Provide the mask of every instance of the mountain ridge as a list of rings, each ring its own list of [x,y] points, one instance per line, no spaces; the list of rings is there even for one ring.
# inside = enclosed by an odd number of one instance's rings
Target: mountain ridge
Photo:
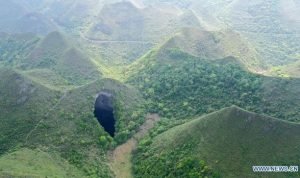
[[[232,106],[201,117],[170,129],[156,136],[149,141],[145,141],[140,143],[148,143],[148,146],[140,144],[140,149],[134,159],[136,164],[135,171],[137,177],[163,175],[170,178],[175,173],[171,171],[173,165],[178,166],[187,158],[191,157],[197,160],[204,160],[213,171],[218,173],[214,177],[260,177],[267,174],[261,173],[253,173],[252,166],[259,165],[279,165],[288,163],[295,164],[299,158],[298,154],[300,137],[296,134],[299,132],[300,125],[288,122],[246,111],[235,106]],[[298,173],[269,173],[268,176],[277,177],[292,177],[298,175]],[[229,154],[231,159],[225,159]],[[150,162],[156,161],[156,166]],[[165,160],[169,164],[162,164]],[[167,174],[162,171],[169,170]],[[146,164],[149,167],[145,168]],[[178,151],[171,151],[175,149]]]

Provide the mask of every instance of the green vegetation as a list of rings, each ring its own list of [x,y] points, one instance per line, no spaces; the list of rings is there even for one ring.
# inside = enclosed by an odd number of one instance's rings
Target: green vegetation
[[[49,69],[53,71],[59,77],[65,78],[71,86],[72,85],[79,86],[88,83],[97,79],[101,76],[97,69],[89,59],[89,58],[82,53],[71,44],[61,33],[57,32],[53,32],[49,34],[42,40],[39,43],[31,53],[29,54],[21,65],[22,70],[37,69]]]
[[[297,79],[283,79],[266,77],[248,72],[233,58],[228,58],[216,60],[207,60],[195,57],[176,49],[164,49],[163,57],[155,51],[151,52],[131,67],[140,70],[132,72],[128,82],[140,89],[140,90],[148,100],[148,105],[151,112],[157,112],[166,117],[184,118],[202,114],[209,113],[234,104],[238,106],[254,112],[267,114],[282,119],[294,121],[299,121],[299,113],[298,109],[300,104],[295,98],[299,98],[299,92],[296,88],[300,86],[300,81]]]
[[[133,158],[135,164],[134,171],[136,177],[156,177],[160,175],[164,177],[263,177],[297,177],[300,173],[253,173],[252,168],[253,165],[297,165],[299,158],[299,145],[300,141],[299,132],[300,125],[291,123],[245,111],[236,107],[229,107],[205,116],[198,118],[186,123],[168,130],[159,135],[146,138],[140,142],[139,147]]]
[[[52,32],[41,40],[35,36],[30,34],[11,35],[3,34],[0,37],[0,49],[1,53],[0,58],[0,65],[17,69],[21,72],[23,72],[30,78],[52,89],[61,89],[72,88],[86,84],[96,80],[101,77],[101,73],[90,59],[79,50],[73,46],[72,42],[66,39],[64,35],[58,32]],[[50,74],[48,79],[45,74]]]
[[[216,178],[220,176],[216,173],[214,173],[210,167],[208,167],[204,161],[197,158],[196,159],[194,155],[190,155],[190,151],[191,147],[190,145],[183,145],[182,147],[173,149],[160,154],[154,154],[150,152],[146,152],[146,150],[141,149],[146,146],[144,142],[142,142],[139,148],[139,152],[145,151],[141,157],[137,157],[134,159],[138,160],[133,163],[135,164],[134,171],[136,178],[151,177],[160,177],[171,178],[178,177],[193,178],[212,177]]]
[[[293,0],[256,0],[252,1],[232,0],[175,0],[131,0],[127,1],[111,0],[13,0],[7,1],[0,1],[0,177],[66,177],[111,178],[117,171],[123,175],[132,175],[127,171],[131,168],[130,157],[134,166],[132,172],[136,177],[276,177],[296,177],[300,174],[252,174],[251,165],[299,165],[299,125],[294,123],[300,122],[300,81],[299,77],[300,25],[300,3]],[[101,91],[112,93],[116,132],[114,139],[105,131],[94,116],[95,100]],[[140,143],[134,155],[129,152],[136,147],[135,138],[148,133],[147,122],[144,126],[146,112],[154,115],[150,122],[162,118],[158,123]],[[129,147],[125,144],[123,148],[117,146],[129,140]],[[125,160],[116,163],[110,160]],[[228,107],[234,105],[239,107]]]
[[[71,112],[70,108],[64,108],[66,116],[58,112],[62,102],[66,96],[62,93],[48,89],[9,69],[0,69],[2,79],[0,83],[1,92],[0,115],[1,120],[0,139],[1,146],[0,155],[6,154],[9,150],[17,150],[20,148],[25,147],[34,149],[39,147],[59,153],[64,158],[69,161],[71,165],[76,166],[87,175],[91,177],[108,177],[110,174],[108,167],[99,163],[105,160],[105,150],[107,149],[100,146],[98,138],[101,135],[106,134],[97,122],[92,113],[85,113],[77,117],[75,112]],[[89,134],[83,131],[79,132],[81,127],[89,128]],[[85,150],[85,152],[79,152],[80,149]],[[72,106],[71,102],[66,104]],[[77,118],[72,121],[71,118]],[[89,157],[86,155],[92,155]],[[79,150],[74,150],[76,148]]]
[[[33,81],[19,73],[9,69],[5,69],[1,68],[0,73],[2,79],[0,82],[1,93],[0,110],[1,126],[0,130],[1,156],[11,150],[17,150],[24,147],[34,149],[42,147],[44,149],[56,152],[85,175],[89,177],[111,177],[111,173],[107,164],[106,151],[112,148],[117,144],[125,141],[134,133],[136,129],[144,120],[143,100],[137,91],[122,84],[116,81],[108,79],[99,80],[83,87],[78,88],[67,91],[61,91],[51,90]],[[115,115],[117,119],[115,139],[111,138],[104,130],[93,116],[95,97],[101,90],[110,91],[115,95]]]
[[[245,32],[244,31],[243,36],[247,36],[248,41],[252,44],[265,62],[267,65],[268,63],[269,68],[271,68],[275,66],[288,65],[300,60],[296,56],[299,52],[299,42],[300,36],[297,34],[288,34],[259,33],[251,33]]]
[[[31,52],[39,40],[39,38],[34,35],[28,34],[18,34],[12,35],[4,33],[0,33],[0,64],[1,64],[8,67],[15,66],[19,65],[22,60]]]
[[[273,66],[288,64],[295,61],[294,54],[297,54],[299,50],[299,44],[300,38],[299,33],[300,25],[294,17],[295,16],[299,16],[299,4],[295,1],[284,1],[274,0],[276,1],[269,0],[263,1],[259,0],[257,1],[249,2],[245,3],[241,1],[238,1],[231,5],[227,4],[224,11],[219,15],[224,17],[222,20],[226,22],[230,27],[230,28],[242,33],[256,49],[262,57],[268,66],[272,67]]]
[[[131,1],[120,2],[107,4],[102,8],[90,27],[84,34],[80,34],[84,37],[88,50],[93,50],[92,55],[100,50],[101,60],[110,65],[120,65],[129,64],[136,59],[140,58],[142,56],[156,45],[162,43],[182,28],[189,27],[197,28],[201,29],[202,28],[195,14],[188,10],[182,10],[171,7],[165,7],[161,9],[156,7],[149,7],[146,9],[137,8]]]
[[[168,50],[176,49],[180,49],[182,51],[191,55],[199,57],[203,59],[217,59],[224,58],[230,56],[234,57],[247,67],[249,70],[254,71],[258,69],[263,69],[265,64],[251,44],[246,41],[243,36],[236,32],[230,30],[216,31],[210,31],[202,30],[195,28],[185,28],[177,33],[160,47],[159,55],[163,60],[164,55],[168,55]]]
[[[293,77],[300,78],[300,60],[297,61],[292,63],[291,63],[287,65],[275,67],[271,68],[270,74],[274,76],[285,77]]]
[[[202,0],[185,0],[180,2],[168,0],[156,0],[146,1],[145,2],[152,5],[161,5],[166,3],[170,6],[175,6],[181,9],[192,9],[196,15],[200,22],[201,26],[205,29],[212,31],[223,31],[223,29],[231,29],[241,34],[251,46],[252,50],[255,49],[261,58],[262,62],[268,67],[290,64],[292,62],[296,61],[295,54],[299,53],[300,40],[299,31],[300,27],[299,18],[299,2],[291,0],[284,1],[276,0],[258,0],[245,2],[242,0],[229,1],[219,0],[208,1]]]
[[[75,87],[70,84],[70,82],[61,76],[59,76],[54,72],[52,70],[46,69],[32,69],[34,70],[29,70],[23,71],[19,70],[20,74],[21,73],[32,80],[52,90],[56,90],[61,91]]]
[[[149,7],[145,10],[137,7],[129,1],[124,1],[108,4],[107,4],[101,9],[99,14],[91,27],[87,32],[86,35],[89,39],[99,41],[104,41],[108,40],[117,41],[139,41],[153,43],[162,42],[171,35],[179,30],[184,27],[190,27],[192,23],[194,28],[201,28],[200,24],[194,14],[190,14],[193,19],[188,19],[193,22],[187,22],[185,18],[189,11],[182,10],[171,7],[170,9],[166,7],[166,8],[159,9],[156,7]]]
[[[1,78],[0,83],[0,94],[1,98],[0,103],[0,116],[1,120],[0,131],[0,146],[0,155],[17,146],[26,139],[26,134],[30,132],[49,109],[56,103],[60,96],[60,93],[50,90],[40,85],[29,80],[23,76],[16,72],[9,69],[0,68],[0,74]]]
[[[85,177],[83,173],[79,171],[73,166],[69,164],[66,160],[61,159],[58,155],[51,153],[50,154],[39,150],[22,149],[17,151],[4,155],[0,158],[0,177],[34,177],[38,178],[47,177],[57,177],[66,178],[71,177],[80,178]]]

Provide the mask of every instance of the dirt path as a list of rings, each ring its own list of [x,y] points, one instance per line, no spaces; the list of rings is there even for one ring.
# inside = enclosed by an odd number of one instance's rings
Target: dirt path
[[[132,151],[133,151],[137,148],[137,144],[139,140],[145,136],[149,131],[149,130],[155,126],[155,123],[159,121],[160,119],[159,115],[155,114],[148,114],[145,122],[140,128],[138,132],[130,139],[125,143],[119,146],[114,150],[109,153],[110,160],[110,164],[111,168],[114,173],[116,178],[132,178],[132,174],[131,171],[132,165],[131,161]]]
[[[100,40],[88,38],[88,37],[81,33],[80,32],[80,37],[84,40],[88,42],[90,42],[96,44],[105,44],[118,43],[122,43],[129,44],[127,43],[142,44],[151,44],[155,45],[156,43],[150,41],[146,41],[132,40]]]

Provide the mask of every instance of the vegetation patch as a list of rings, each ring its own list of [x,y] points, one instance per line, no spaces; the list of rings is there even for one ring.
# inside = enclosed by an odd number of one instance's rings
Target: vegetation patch
[[[234,106],[204,116],[170,129],[158,135],[153,135],[143,140],[139,143],[139,147],[133,158],[134,165],[134,174],[138,177],[156,177],[162,175],[165,177],[268,177],[297,177],[300,173],[254,173],[252,169],[253,165],[297,165],[299,158],[299,142],[300,144],[299,129],[300,125],[260,115],[246,111]]]
[[[195,57],[183,52],[176,48],[166,49],[163,56],[153,50],[130,67],[128,72],[130,76],[127,82],[139,88],[147,100],[151,112],[157,112],[166,117],[185,118],[192,116],[208,113],[233,105],[233,104],[254,112],[267,114],[279,118],[292,121],[298,121],[300,114],[297,108],[300,106],[299,100],[291,99],[294,97],[299,98],[300,91],[292,89],[300,86],[300,80],[296,79],[267,77],[249,72],[234,58],[230,57],[216,60]],[[133,71],[132,68],[138,68],[138,71]]]
[[[6,154],[0,157],[0,177],[34,177],[38,178],[45,177],[57,177],[66,178],[71,177],[80,178],[85,177],[83,173],[78,170],[67,161],[63,159],[56,154],[44,152],[40,150],[20,149],[20,150]]]

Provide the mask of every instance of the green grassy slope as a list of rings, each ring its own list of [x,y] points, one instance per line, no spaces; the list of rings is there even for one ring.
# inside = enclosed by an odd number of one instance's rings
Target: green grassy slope
[[[300,78],[300,60],[297,61],[292,63],[291,63],[287,65],[274,67],[269,71],[270,75],[285,77],[293,77]]]
[[[299,32],[299,23],[297,15],[299,14],[299,2],[291,0],[284,1],[282,0],[277,0],[273,1],[269,0],[265,1],[261,0],[252,1],[246,3],[241,0],[237,0],[227,4],[226,11],[223,11],[223,15],[226,15],[225,19],[227,20],[228,24],[232,25],[236,29],[240,31],[245,31],[259,33],[279,33],[277,34],[286,33],[295,33]]]
[[[44,120],[43,122],[47,123],[52,126],[44,128],[42,127],[38,128],[37,133],[39,129],[46,132],[50,132],[60,137],[59,135],[69,135],[69,130],[64,130],[64,128],[56,127],[62,121],[61,125],[67,125],[71,127],[70,129],[80,131],[87,137],[91,136],[91,131],[88,133],[85,132],[87,128],[85,127],[100,127],[99,124],[95,124],[96,120],[93,114],[97,94],[101,91],[108,91],[114,95],[114,102],[116,122],[116,132],[115,141],[120,143],[126,140],[143,121],[143,100],[140,94],[134,88],[129,88],[125,85],[120,83],[117,81],[109,79],[102,79],[81,87],[68,91],[64,96],[64,97],[56,107],[56,112],[51,116],[53,120]],[[49,140],[49,144],[58,144],[62,141],[59,139],[57,140]],[[73,122],[80,123],[73,128],[73,124],[68,123]],[[32,144],[40,142],[32,140]],[[68,120],[60,120],[65,117]],[[73,142],[78,143],[77,139]],[[76,137],[76,135],[72,135],[72,137]],[[106,133],[105,136],[109,137]],[[53,139],[50,136],[49,139]]]
[[[0,94],[1,98],[0,105],[0,111],[1,127],[0,125],[1,134],[0,141],[1,145],[0,154],[2,154],[7,151],[17,146],[26,139],[26,134],[30,132],[44,115],[46,111],[50,109],[52,105],[54,105],[56,101],[60,96],[59,92],[54,92],[38,84],[31,81],[24,77],[20,74],[12,70],[0,68],[0,74],[1,78],[0,85],[1,90]]]
[[[292,0],[283,1],[285,0],[266,0],[268,1],[260,0],[245,2],[241,0],[234,0],[234,1],[223,3],[215,13],[220,22],[223,21],[231,28],[243,34],[249,42],[251,42],[259,53],[270,66],[272,66],[288,64],[295,61],[295,54],[298,54],[300,37],[299,34],[300,25],[299,20],[299,2]],[[198,6],[201,6],[201,1]],[[207,9],[214,9],[213,7]]]
[[[102,74],[92,61],[80,50],[76,48],[73,43],[62,34],[58,32],[52,32],[42,39],[32,34],[25,33],[23,34],[11,34],[1,33],[0,38],[0,66],[4,66],[17,69],[21,72],[23,72],[30,78],[52,89],[56,89],[60,90],[66,88],[70,88],[88,83],[100,78]],[[45,74],[50,74],[48,79]]]
[[[107,164],[106,151],[118,143],[122,143],[132,135],[140,124],[143,123],[144,118],[143,99],[137,91],[111,79],[100,79],[87,85],[70,90],[59,91],[50,89],[52,87],[45,87],[21,72],[17,72],[13,70],[0,68],[0,75],[2,80],[0,82],[0,94],[1,98],[0,105],[0,118],[1,122],[0,131],[0,141],[1,145],[0,156],[12,150],[18,150],[21,148],[39,149],[44,152],[54,151],[85,175],[89,177],[112,177],[111,173]],[[115,99],[116,135],[114,139],[109,136],[100,125],[94,115],[94,104],[98,93],[104,90],[114,93]],[[16,172],[13,171],[9,174],[18,174],[18,168],[13,168]],[[22,167],[27,166],[20,163],[16,167]],[[54,159],[55,164],[58,164]]]
[[[26,70],[44,69],[49,70],[56,74],[58,78],[63,78],[67,81],[69,85],[79,86],[90,82],[99,78],[101,74],[95,66],[93,62],[79,50],[59,32],[52,32],[39,42],[37,45],[30,53],[21,63],[21,69]],[[39,71],[40,70],[36,70],[35,73]],[[32,77],[38,77],[37,75]],[[48,82],[52,82],[50,79]]]
[[[156,44],[164,41],[182,28],[187,27],[201,28],[201,25],[198,19],[192,11],[186,10],[180,10],[177,8],[170,6],[151,6],[143,8],[136,7],[135,5],[130,2],[125,2],[106,4],[102,9],[93,23],[83,36],[90,40],[87,42],[92,42],[94,45],[89,44],[89,48],[98,48],[94,51],[101,51],[101,55],[105,62],[109,64],[127,64],[142,56]]]
[[[299,121],[299,89],[300,83],[299,79],[291,78],[282,79],[278,78],[266,77],[248,72],[235,58],[229,57],[223,59],[215,60],[195,57],[181,51],[176,48],[166,49],[162,56],[159,52],[162,49],[153,50],[131,66],[127,71],[129,76],[128,82],[139,88],[144,95],[148,100],[149,107],[154,111],[168,117],[176,117],[184,118],[200,114],[211,112],[233,104],[254,112],[263,113],[282,119]]]
[[[9,67],[16,66],[20,65],[21,61],[29,55],[30,53],[35,47],[40,39],[34,35],[30,34],[14,34],[0,33],[0,65]]]
[[[163,56],[164,50],[171,48],[177,48],[194,56],[208,59],[212,59],[223,58],[228,56],[232,56],[238,59],[248,68],[253,70],[264,67],[264,63],[254,48],[238,33],[230,30],[218,31],[204,31],[199,29],[191,28],[185,28],[182,30],[169,40],[161,47],[160,51]]]
[[[142,12],[132,4],[126,1],[118,3],[104,6],[100,13],[99,18],[99,22],[97,22],[95,26],[93,26],[87,35],[93,39],[106,40],[124,40],[122,41],[131,40],[140,40],[144,26],[144,20]]]
[[[152,6],[144,8],[139,8],[135,6],[130,2],[125,1],[116,3],[105,5],[98,15],[98,18],[94,24],[87,33],[87,37],[91,39],[104,40],[137,41],[148,41],[153,42],[162,41],[166,37],[175,32],[182,27],[186,27],[190,26],[197,27],[201,27],[199,22],[196,16],[191,12],[178,11],[178,9],[173,9],[169,7],[165,6]],[[188,19],[186,18],[191,17]]]
[[[21,73],[32,80],[52,90],[56,90],[61,91],[72,88],[74,87],[70,85],[70,82],[66,79],[58,75],[54,72],[52,70],[46,69],[32,69],[34,70],[22,71],[18,71]]]
[[[167,4],[171,6],[174,5],[179,8],[192,10],[199,20],[205,29],[210,30],[230,29],[238,32],[250,42],[269,67],[280,65],[285,65],[295,61],[295,57],[298,53],[299,49],[299,31],[300,27],[299,18],[299,2],[292,0],[257,0],[246,2],[242,0],[227,0],[229,1],[219,0],[208,1],[202,0],[187,0],[178,2],[167,0],[157,0],[153,1],[143,0],[146,5],[152,4],[160,5]]]
[[[297,177],[300,173],[253,173],[252,166],[257,165],[297,165],[300,159],[299,150],[300,139],[299,134],[300,125],[287,122],[245,111],[237,107],[230,107],[196,119],[171,129],[155,137],[151,140],[145,140],[141,142],[139,149],[134,158],[135,166],[134,170],[136,177],[153,177],[157,176],[164,177],[196,177],[197,172],[210,177],[248,177]],[[216,173],[211,174],[211,170]]]
[[[79,171],[73,166],[69,164],[66,160],[64,160],[57,155],[52,153],[51,154],[38,150],[23,149],[4,155],[0,159],[0,176],[4,178],[15,177],[32,177],[36,178],[40,177],[59,177],[64,178],[73,177],[80,178],[85,177],[83,173]]]
[[[292,63],[289,65],[285,67],[283,67],[283,71],[287,73],[291,76],[296,76],[294,77],[300,78],[300,60],[296,61],[298,62]]]

